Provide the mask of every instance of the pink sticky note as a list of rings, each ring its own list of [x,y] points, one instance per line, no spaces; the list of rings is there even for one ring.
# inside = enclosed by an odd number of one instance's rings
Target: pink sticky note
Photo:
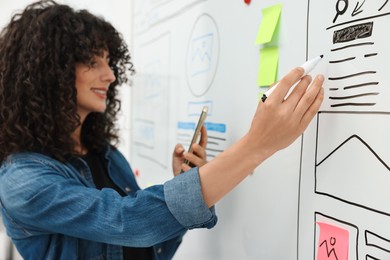
[[[329,224],[321,222],[317,222],[318,226],[319,224],[320,234],[319,239],[317,245],[317,260],[348,260],[349,242],[349,231],[339,227]]]

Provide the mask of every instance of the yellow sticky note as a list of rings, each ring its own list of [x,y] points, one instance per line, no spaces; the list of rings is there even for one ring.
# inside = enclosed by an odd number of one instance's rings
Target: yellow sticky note
[[[263,44],[267,43],[271,41],[275,32],[278,24],[281,12],[282,6],[282,4],[278,4],[264,9],[263,8],[262,13],[263,17],[261,23],[256,39],[256,44]]]
[[[260,65],[259,67],[257,83],[259,87],[266,86],[268,86],[277,81],[278,62],[279,56],[279,51],[277,46],[273,46],[271,47],[267,47],[260,50]]]

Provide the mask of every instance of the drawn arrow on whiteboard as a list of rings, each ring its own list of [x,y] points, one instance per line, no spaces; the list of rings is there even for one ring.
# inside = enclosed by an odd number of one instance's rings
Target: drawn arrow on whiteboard
[[[365,0],[360,4],[360,5],[359,7],[359,3],[358,1],[352,13],[352,16],[355,16],[361,13],[362,12],[364,11],[362,10],[360,10],[364,4],[365,2]]]

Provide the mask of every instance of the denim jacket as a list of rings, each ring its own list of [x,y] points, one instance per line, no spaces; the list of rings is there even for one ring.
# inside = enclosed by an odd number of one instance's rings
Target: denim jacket
[[[115,147],[109,147],[106,153],[106,160],[109,176],[128,196],[122,197],[113,189],[106,188],[99,190],[95,188],[89,168],[81,158],[74,158],[64,164],[50,157],[36,153],[21,153],[10,155],[2,164],[0,170],[0,209],[7,232],[23,258],[29,259],[122,259],[122,246],[137,247],[154,247],[155,259],[171,259],[178,247],[186,230],[196,228],[211,228],[218,222],[213,208],[209,209],[204,202],[201,191],[198,170],[194,168],[166,182],[162,185],[157,185],[141,190],[137,184],[132,171],[124,156]]]

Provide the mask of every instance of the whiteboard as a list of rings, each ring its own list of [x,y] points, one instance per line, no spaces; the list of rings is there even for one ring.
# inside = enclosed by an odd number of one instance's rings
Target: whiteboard
[[[312,74],[322,72],[325,76],[325,100],[320,112],[301,138],[287,148],[277,153],[259,167],[233,191],[217,204],[218,224],[213,230],[195,230],[188,233],[174,259],[316,259],[324,248],[321,244],[326,224],[347,232],[349,259],[389,259],[390,228],[387,220],[390,210],[388,205],[389,161],[386,134],[390,130],[387,121],[390,103],[385,101],[390,91],[386,72],[389,56],[386,25],[390,6],[386,1],[319,0],[275,1],[254,1],[248,6],[243,1],[201,0],[138,0],[134,2],[133,43],[136,74],[132,104],[132,166],[142,187],[160,183],[172,178],[171,157],[175,143],[182,143],[187,147],[202,106],[208,104],[210,113],[206,121],[209,135],[208,160],[212,159],[246,133],[257,104],[259,90],[256,84],[260,46],[254,44],[264,8],[281,3],[282,10],[278,43],[279,51],[278,77],[310,58],[324,53],[324,60]],[[329,260],[335,253],[341,256],[340,241],[328,240]],[[357,47],[341,48],[355,43]]]
[[[196,123],[203,104],[209,105],[210,112],[206,120],[209,135],[208,154],[211,159],[236,141],[247,131],[256,108],[259,90],[256,84],[259,61],[260,46],[254,45],[262,17],[262,9],[279,3],[274,1],[254,1],[248,6],[242,1],[162,0],[134,1],[133,56],[137,72],[133,88],[133,126],[132,166],[138,173],[138,180],[142,187],[163,182],[172,177],[171,156],[175,143],[183,143],[187,149],[193,131],[190,125]],[[275,154],[232,192],[217,204],[218,224],[213,230],[193,230],[187,234],[175,257],[179,259],[297,259],[298,190],[301,144],[300,139],[288,148]],[[279,75],[283,75],[291,69],[306,60],[306,43],[307,1],[282,1],[283,5],[280,23],[279,48]],[[208,49],[201,54],[197,48],[199,37],[203,38]],[[190,55],[197,55],[199,63],[189,64]]]

